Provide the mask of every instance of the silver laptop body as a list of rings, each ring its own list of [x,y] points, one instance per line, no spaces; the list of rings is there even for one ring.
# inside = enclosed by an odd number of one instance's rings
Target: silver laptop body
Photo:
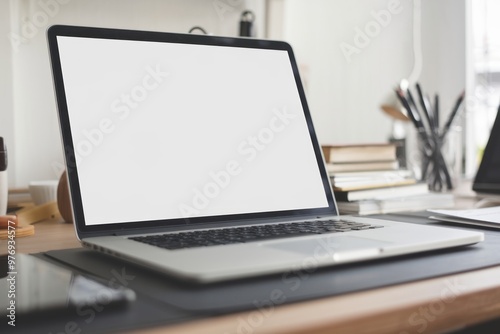
[[[141,264],[180,279],[203,283],[297,270],[309,270],[325,266],[471,244],[481,241],[484,234],[454,229],[380,220],[363,217],[339,217],[292,50],[288,43],[275,41],[68,26],[52,26],[48,32],[48,37],[60,123],[77,236],[84,246]],[[254,226],[258,229],[275,230],[293,222],[305,227],[304,233],[261,240],[169,249],[139,241],[140,237],[206,230],[226,233],[230,229]],[[339,221],[343,224],[362,223],[361,228],[320,234],[306,228],[318,221]]]

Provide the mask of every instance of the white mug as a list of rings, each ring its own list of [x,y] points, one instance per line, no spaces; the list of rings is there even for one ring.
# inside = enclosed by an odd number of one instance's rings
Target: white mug
[[[46,180],[44,181],[34,181],[29,183],[29,189],[32,200],[35,205],[39,205],[57,200],[57,192],[58,180]]]

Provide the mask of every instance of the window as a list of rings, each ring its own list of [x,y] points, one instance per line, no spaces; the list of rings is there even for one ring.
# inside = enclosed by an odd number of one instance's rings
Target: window
[[[468,162],[467,171],[473,175],[488,139],[491,127],[496,116],[500,100],[500,33],[500,21],[498,17],[500,10],[500,2],[496,0],[469,0],[468,7],[468,17],[470,21],[468,28],[468,45],[467,96],[467,122],[468,126],[467,145],[470,149],[468,153]]]

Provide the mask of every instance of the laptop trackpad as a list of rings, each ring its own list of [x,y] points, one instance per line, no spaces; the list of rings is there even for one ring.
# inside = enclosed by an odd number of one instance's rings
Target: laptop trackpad
[[[323,254],[323,256],[328,255],[332,255],[335,253],[350,252],[356,250],[370,249],[374,252],[379,253],[382,247],[392,244],[391,242],[377,240],[359,237],[345,236],[336,236],[334,237],[325,237],[316,239],[288,241],[281,241],[274,243],[261,244],[262,246],[276,249],[298,253],[305,255]]]

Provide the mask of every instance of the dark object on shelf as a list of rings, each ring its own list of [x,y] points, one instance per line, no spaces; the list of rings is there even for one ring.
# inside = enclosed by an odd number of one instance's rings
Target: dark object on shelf
[[[255,15],[252,11],[248,10],[245,10],[241,15],[239,34],[239,36],[246,37],[252,37],[253,33],[253,23],[255,19]]]
[[[203,28],[199,26],[195,26],[191,28],[188,32],[188,33],[192,33],[198,30],[199,31],[206,35],[208,34],[206,30]]]

